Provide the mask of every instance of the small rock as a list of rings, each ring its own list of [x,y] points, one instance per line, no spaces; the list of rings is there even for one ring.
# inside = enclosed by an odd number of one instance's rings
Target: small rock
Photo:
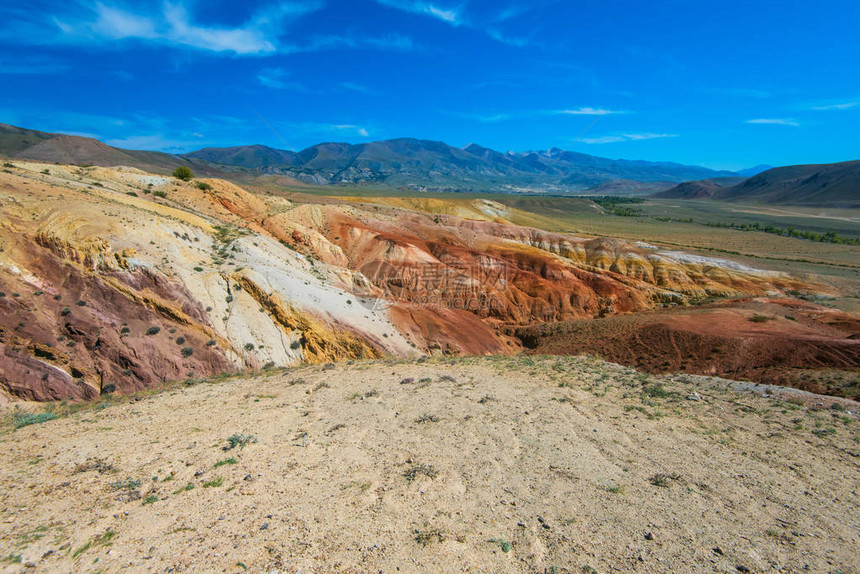
[[[244,481],[248,481],[249,482],[253,480],[253,478],[251,474],[247,474],[244,478]]]
[[[32,569],[36,568],[36,564],[32,562],[26,562],[24,565],[25,568]]]
[[[405,378],[400,381],[400,384],[413,384],[415,380],[416,379],[409,377],[411,378]]]
[[[724,555],[724,553],[720,547],[714,547],[713,550],[714,553],[718,555]]]
[[[651,532],[647,532],[644,536],[645,540],[652,541],[654,538],[653,534]]]
[[[336,365],[333,363],[327,363],[323,366],[322,370],[325,371],[332,370],[336,368]]]
[[[267,523],[265,523],[260,526],[260,530],[268,530],[269,526],[269,524]]]
[[[692,401],[700,401],[701,399],[700,395],[696,392],[694,390],[688,397],[687,395],[687,400]]]
[[[204,474],[206,472],[203,470],[199,470],[194,473],[194,477],[197,478],[198,478]]]
[[[747,567],[743,565],[737,565],[736,568],[738,572],[748,573],[752,571]]]

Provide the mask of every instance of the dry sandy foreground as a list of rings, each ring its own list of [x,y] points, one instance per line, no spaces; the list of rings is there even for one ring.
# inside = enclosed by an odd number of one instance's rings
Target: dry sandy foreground
[[[529,358],[520,357],[343,364],[301,368],[212,383],[200,383],[109,403],[0,435],[3,455],[0,482],[0,571],[9,572],[397,572],[860,572],[860,436],[855,403],[814,397],[804,405],[797,394],[771,395],[754,386],[692,376],[654,377],[587,357]],[[253,435],[246,445],[225,450],[234,434]]]

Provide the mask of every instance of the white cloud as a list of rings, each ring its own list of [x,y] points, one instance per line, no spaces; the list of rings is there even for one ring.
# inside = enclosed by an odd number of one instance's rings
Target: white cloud
[[[72,42],[97,42],[107,40],[138,40],[173,46],[183,46],[206,51],[229,53],[246,56],[277,53],[279,46],[279,39],[288,21],[323,8],[319,0],[309,0],[302,2],[281,2],[265,7],[240,26],[234,27],[202,25],[196,22],[185,3],[165,1],[156,11],[132,11],[105,5],[99,2],[92,5],[89,19],[76,16],[54,17],[53,21],[61,34],[59,41]]]
[[[455,26],[463,24],[462,6],[446,7],[442,7],[434,3],[421,0],[377,0],[377,2],[385,6],[402,11],[430,16]]]
[[[622,111],[610,110],[601,108],[583,107],[582,108],[567,110],[560,110],[556,112],[557,114],[568,115],[602,116],[609,115],[624,114],[629,112]]]
[[[298,82],[289,80],[289,72],[281,68],[267,68],[262,70],[258,73],[257,78],[261,85],[271,89],[284,90],[291,90],[301,92],[312,92],[306,86]]]
[[[860,106],[860,102],[845,102],[847,103],[842,103],[826,105],[814,106],[810,109],[817,111],[839,111],[846,110]]]
[[[587,144],[607,144],[632,141],[640,141],[658,139],[679,137],[679,134],[653,133],[634,133],[630,134],[612,135],[593,138],[579,138],[574,141]]]
[[[793,118],[758,118],[756,119],[747,120],[745,123],[759,125],[777,125],[784,126],[799,127],[800,123]]]
[[[533,44],[529,38],[513,36],[502,31],[499,26],[531,10],[532,6],[508,7],[489,17],[478,17],[473,14],[471,18],[466,14],[466,2],[451,6],[443,6],[427,0],[376,0],[376,2],[384,6],[405,12],[431,17],[456,27],[465,27],[483,32],[496,41],[516,47],[523,47]]]

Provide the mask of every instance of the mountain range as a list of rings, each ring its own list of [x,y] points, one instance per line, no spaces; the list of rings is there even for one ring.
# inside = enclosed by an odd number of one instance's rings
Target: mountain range
[[[491,189],[512,191],[533,190],[579,191],[595,188],[608,182],[622,180],[660,184],[712,177],[734,176],[733,172],[719,172],[702,167],[674,163],[608,159],[553,148],[545,151],[515,152],[502,153],[473,143],[458,149],[441,142],[405,138],[362,144],[326,143],[313,146],[299,152],[291,152],[258,145],[222,148],[208,148],[186,154],[181,157],[271,174],[284,175],[313,184],[368,184],[451,190],[486,190]]]
[[[675,163],[608,159],[553,148],[546,151],[500,152],[475,144],[457,148],[441,142],[404,138],[354,145],[343,143],[322,143],[298,152],[277,149],[259,145],[204,149],[179,155],[160,152],[128,150],[112,147],[92,138],[43,132],[0,124],[0,153],[11,158],[105,166],[126,165],[154,172],[168,172],[180,165],[188,165],[202,175],[224,177],[278,175],[315,185],[356,184],[390,187],[407,187],[432,191],[528,191],[565,193],[607,188],[614,193],[648,193],[665,189],[683,181],[738,175],[734,173]]]
[[[681,199],[700,199],[705,198],[728,201],[750,201],[762,203],[855,208],[860,207],[860,160],[830,164],[800,165],[773,168],[747,179],[729,178],[714,178],[683,183],[671,189],[655,194],[656,198]]]

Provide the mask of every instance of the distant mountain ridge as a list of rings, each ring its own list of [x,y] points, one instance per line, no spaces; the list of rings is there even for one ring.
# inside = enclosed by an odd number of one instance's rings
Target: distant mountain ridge
[[[795,205],[799,206],[860,208],[860,160],[830,164],[799,165],[774,168],[747,179],[738,180],[724,179],[710,179],[683,183],[673,188],[653,195],[653,197],[675,199],[696,199],[707,198],[726,201],[747,201],[771,204]]]
[[[185,154],[181,157],[273,174],[284,175],[313,184],[380,184],[418,188],[474,190],[497,189],[588,190],[611,181],[626,180],[641,182],[669,184],[696,178],[734,176],[734,172],[719,172],[702,167],[666,162],[652,162],[633,160],[613,160],[553,148],[545,151],[511,152],[502,153],[476,144],[456,148],[441,142],[408,138],[401,138],[362,144],[330,143],[317,144],[297,153],[259,145],[222,148],[208,148]]]

